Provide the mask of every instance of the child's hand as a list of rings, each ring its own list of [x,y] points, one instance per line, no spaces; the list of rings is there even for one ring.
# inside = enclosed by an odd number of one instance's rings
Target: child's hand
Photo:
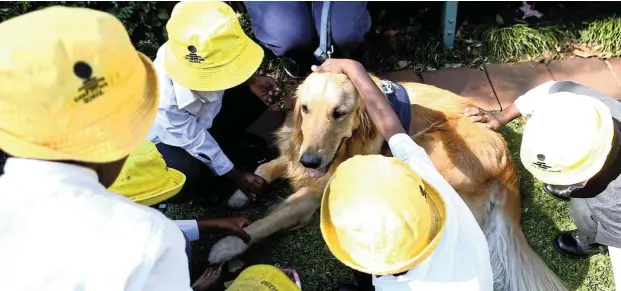
[[[215,284],[221,277],[223,263],[218,265],[208,267],[200,277],[192,284],[191,288],[195,291],[201,291],[208,290],[215,285]]]
[[[465,109],[463,114],[467,117],[473,122],[492,130],[498,131],[502,125],[500,121],[497,116],[482,109],[477,107],[469,107]]]
[[[341,73],[351,77],[356,74],[365,74],[367,73],[364,67],[358,62],[353,60],[347,59],[327,59],[322,65],[318,66],[312,66],[311,68],[313,72],[321,73],[326,72],[337,73]]]
[[[249,172],[242,172],[235,168],[233,168],[230,172],[226,174],[239,188],[242,192],[254,200],[255,196],[262,193],[262,192],[268,184],[265,179],[253,173]]]
[[[238,216],[229,218],[209,220],[202,220],[198,221],[199,229],[208,232],[214,232],[238,237],[247,243],[251,238],[249,234],[245,232],[244,227],[251,223],[250,219],[244,216]]]
[[[272,104],[276,101],[275,99],[280,92],[280,88],[277,82],[272,78],[268,76],[263,76],[255,75],[249,79],[249,85],[250,89],[253,93],[253,94],[260,98],[263,103],[268,106]]]

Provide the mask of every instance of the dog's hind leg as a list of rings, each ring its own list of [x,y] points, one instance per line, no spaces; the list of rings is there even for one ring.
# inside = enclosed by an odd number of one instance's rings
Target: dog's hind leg
[[[251,237],[249,244],[244,243],[241,239],[235,236],[229,236],[222,239],[214,245],[209,256],[209,261],[214,264],[226,261],[244,252],[251,245],[277,232],[285,230],[291,230],[307,223],[312,217],[315,212],[320,206],[321,194],[308,188],[303,188],[298,191],[286,199],[282,204],[266,217],[251,224],[244,229]]]
[[[261,165],[253,173],[265,179],[267,183],[271,183],[276,180],[284,176],[287,167],[282,157],[280,157],[271,161]],[[250,201],[247,195],[238,189],[231,195],[227,202],[227,205],[232,208],[237,209],[241,208],[247,205]]]

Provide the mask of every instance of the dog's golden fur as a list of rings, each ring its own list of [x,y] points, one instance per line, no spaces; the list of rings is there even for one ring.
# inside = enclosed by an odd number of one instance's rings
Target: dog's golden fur
[[[412,107],[410,136],[425,149],[438,170],[455,189],[469,206],[487,237],[497,289],[514,291],[565,290],[564,286],[529,247],[520,227],[521,208],[520,204],[518,176],[505,141],[500,134],[483,128],[463,117],[464,109],[473,105],[467,100],[447,91],[432,86],[416,83],[402,83],[409,95]],[[322,193],[333,172],[340,163],[355,155],[380,153],[384,142],[367,113],[357,91],[349,79],[341,74],[313,73],[298,88],[295,109],[278,132],[278,144],[281,154],[279,158],[262,165],[254,172],[270,182],[283,177],[289,180],[295,192],[270,214],[248,226],[246,230],[252,237],[252,244],[278,231],[295,229],[307,223],[319,207]],[[213,262],[227,259],[244,251],[248,247],[233,237],[226,237],[215,246],[209,259]],[[308,151],[322,156],[322,166],[330,166],[322,178],[312,178],[299,161],[302,154]],[[379,79],[372,77],[377,84]]]

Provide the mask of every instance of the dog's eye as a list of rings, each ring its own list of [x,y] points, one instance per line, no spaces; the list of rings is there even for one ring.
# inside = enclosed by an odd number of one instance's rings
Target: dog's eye
[[[346,115],[347,113],[348,112],[344,112],[336,109],[333,112],[333,117],[334,119],[338,119]]]
[[[308,114],[308,109],[307,105],[302,105],[301,108],[302,112],[306,114],[307,112]]]

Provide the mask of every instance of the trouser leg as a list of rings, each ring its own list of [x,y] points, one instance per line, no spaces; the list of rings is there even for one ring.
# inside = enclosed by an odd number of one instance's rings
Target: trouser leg
[[[596,242],[598,224],[593,220],[591,211],[588,205],[584,199],[571,199],[570,203],[571,207],[571,216],[573,221],[577,228],[577,233],[582,241],[588,244]]]
[[[346,52],[354,49],[363,42],[366,35],[369,31],[371,27],[371,17],[366,7],[367,1],[332,1],[330,22],[331,32],[331,36],[336,52],[337,56],[341,55]],[[312,1],[312,9],[313,21],[317,32],[321,32],[321,20],[323,1]]]
[[[248,86],[242,85],[227,90],[223,97],[223,104],[221,110],[213,121],[213,124],[209,131],[213,138],[218,142],[219,146],[236,167],[249,171],[253,171],[257,161],[262,160],[266,154],[267,142],[254,134],[246,133],[246,129],[260,117],[268,107],[256,96],[251,92]]]
[[[267,48],[272,51],[275,55],[280,57],[285,56],[295,58],[300,54],[304,52],[312,54],[313,48],[316,44],[317,40],[317,35],[312,21],[309,2],[303,1],[281,1],[277,2],[261,1],[246,1],[244,2],[251,20],[251,24],[255,37]]]

